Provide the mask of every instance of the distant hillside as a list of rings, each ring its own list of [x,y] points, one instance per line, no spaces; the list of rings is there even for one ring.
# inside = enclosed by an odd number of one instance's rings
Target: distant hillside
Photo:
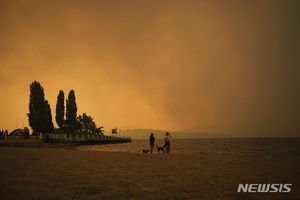
[[[197,138],[219,138],[224,137],[220,134],[215,133],[201,132],[175,132],[172,134],[174,139],[180,139]]]
[[[148,139],[151,133],[154,133],[155,137],[159,138],[163,138],[166,132],[167,131],[161,130],[147,129],[143,129],[137,128],[135,129],[131,129],[121,130],[120,135],[129,136],[133,139]]]
[[[137,129],[132,129],[122,130],[119,135],[122,136],[131,136],[132,139],[148,139],[151,133],[155,133],[154,134],[157,139],[161,139],[165,137],[166,130],[163,130],[145,129],[135,128]],[[211,133],[207,133],[191,132],[175,132],[169,131],[174,139],[194,138],[205,138],[220,137],[220,135]]]

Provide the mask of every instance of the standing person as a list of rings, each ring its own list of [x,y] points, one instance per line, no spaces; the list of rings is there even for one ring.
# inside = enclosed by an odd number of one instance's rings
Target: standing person
[[[150,151],[152,155],[153,152],[154,145],[155,139],[153,133],[152,132],[149,139],[150,143]]]
[[[168,131],[167,133],[166,131],[165,141],[166,153],[170,153],[170,142],[171,136]]]

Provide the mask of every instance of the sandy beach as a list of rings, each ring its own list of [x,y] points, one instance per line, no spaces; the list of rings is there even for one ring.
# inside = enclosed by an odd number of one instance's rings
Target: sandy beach
[[[297,199],[300,195],[299,184],[300,170],[300,156],[282,156],[273,157],[246,155],[232,155],[210,154],[187,155],[173,154],[167,155],[115,152],[107,152],[57,148],[28,148],[0,147],[0,199],[32,199],[122,199],[171,199],[246,199]],[[292,193],[267,193],[263,194],[253,193],[236,193],[238,183],[293,183]]]

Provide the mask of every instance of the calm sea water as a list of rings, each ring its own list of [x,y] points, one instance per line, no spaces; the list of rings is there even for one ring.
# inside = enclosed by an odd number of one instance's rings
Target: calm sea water
[[[239,155],[254,155],[261,156],[259,155],[282,156],[300,156],[300,138],[244,138],[242,139],[173,139],[171,142],[171,153],[176,154],[219,154],[226,155],[230,154]],[[149,140],[133,140],[131,143],[113,144],[100,145],[82,146],[78,149],[85,150],[105,151],[116,152],[121,152],[142,153],[142,149],[149,149]],[[156,145],[162,146],[165,142],[162,140],[156,140]],[[154,152],[157,152],[156,146]]]

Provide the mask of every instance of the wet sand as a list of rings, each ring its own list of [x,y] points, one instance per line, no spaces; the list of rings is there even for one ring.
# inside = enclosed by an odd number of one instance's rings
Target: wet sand
[[[4,200],[9,199],[95,199],[141,199],[145,200],[150,199],[215,199],[297,199],[300,195],[299,185],[300,169],[300,156],[268,156],[207,154],[187,155],[173,154],[167,155],[114,152],[88,151],[82,151],[74,149],[54,148],[32,148],[0,147],[0,199]],[[292,193],[268,193],[264,194],[252,193],[236,193],[238,183],[293,183]]]

